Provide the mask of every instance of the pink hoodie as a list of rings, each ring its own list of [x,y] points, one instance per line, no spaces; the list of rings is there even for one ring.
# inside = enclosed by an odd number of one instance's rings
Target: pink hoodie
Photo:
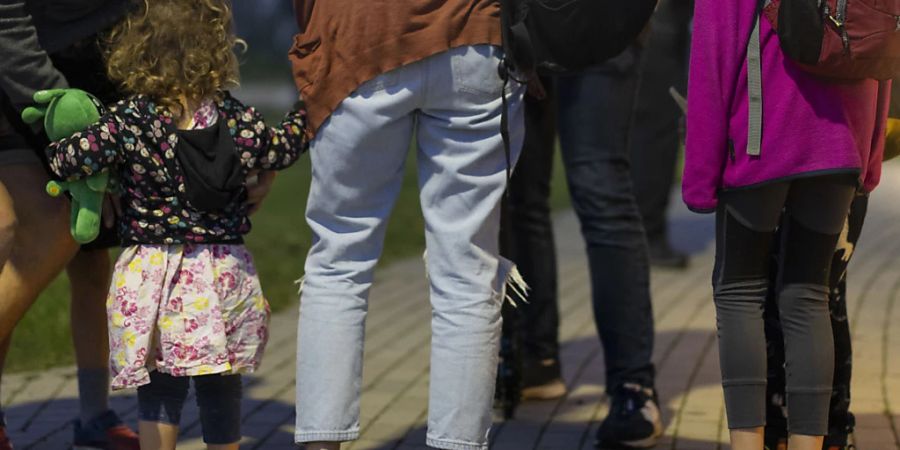
[[[760,23],[763,96],[763,131],[761,154],[754,158],[746,153],[748,131],[747,44],[752,30],[758,0],[696,0],[689,81],[686,156],[683,181],[683,198],[688,207],[699,212],[709,212],[717,207],[717,191],[752,186],[768,182],[824,173],[850,172],[859,174],[862,189],[872,191],[879,182],[891,82],[864,81],[839,84],[824,81],[802,71],[782,54],[776,32],[765,18]]]

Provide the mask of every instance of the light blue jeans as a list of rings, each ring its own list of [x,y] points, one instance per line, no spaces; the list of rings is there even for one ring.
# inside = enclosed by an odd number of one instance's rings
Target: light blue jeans
[[[456,48],[400,68],[367,82],[345,100],[320,129],[311,147],[313,176],[306,217],[315,237],[306,263],[300,310],[297,373],[296,442],[356,440],[359,436],[359,406],[367,300],[376,263],[382,252],[387,220],[399,192],[410,142],[415,136],[421,205],[426,225],[427,263],[433,312],[429,411],[427,445],[440,449],[476,450],[487,449],[498,355],[502,304],[506,279],[513,266],[498,253],[499,203],[505,189],[507,163],[500,134],[502,81],[497,73],[501,50],[486,45]],[[524,136],[522,97],[524,88],[511,81],[509,92],[512,161],[516,161]]]

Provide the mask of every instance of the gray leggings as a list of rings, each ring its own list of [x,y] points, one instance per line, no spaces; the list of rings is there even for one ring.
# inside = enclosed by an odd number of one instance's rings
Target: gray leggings
[[[833,341],[827,301],[830,262],[857,186],[856,175],[828,175],[776,183],[754,188],[722,192],[717,213],[716,263],[713,279],[722,376],[729,427],[735,430],[765,426],[766,362],[763,311],[769,283],[775,283],[786,352],[786,387],[788,411],[788,427],[791,433],[816,436],[826,434],[834,362]],[[770,279],[770,257],[775,231],[780,221],[784,224],[781,269],[776,279]]]

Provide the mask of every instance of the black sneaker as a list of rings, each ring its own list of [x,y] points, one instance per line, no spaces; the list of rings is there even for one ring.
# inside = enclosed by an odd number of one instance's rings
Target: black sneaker
[[[626,383],[616,389],[610,398],[611,404],[609,413],[598,430],[595,446],[600,449],[616,450],[621,449],[641,449],[654,447],[663,431],[657,397],[653,389],[643,387],[633,383]]]
[[[674,269],[685,269],[688,265],[688,259],[687,255],[672,248],[667,238],[662,237],[658,238],[648,238],[648,254],[651,266]]]
[[[563,396],[567,393],[567,388],[561,377],[561,368],[558,360],[552,358],[541,360],[530,360],[526,359],[523,364],[522,383],[521,397],[523,401],[532,400],[550,400],[559,398]]]
[[[831,418],[828,432],[823,441],[823,450],[853,450],[856,448],[852,443],[856,441],[853,434],[855,427],[855,416],[848,411],[846,417],[841,420],[837,418]]]

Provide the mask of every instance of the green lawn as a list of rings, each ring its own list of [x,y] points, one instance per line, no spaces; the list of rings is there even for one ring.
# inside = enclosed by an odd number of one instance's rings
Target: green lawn
[[[247,241],[255,257],[265,291],[274,310],[295,306],[297,301],[297,288],[294,282],[302,273],[304,259],[310,244],[310,233],[303,216],[309,186],[310,168],[308,156],[303,156],[296,166],[278,176],[275,186],[261,211],[253,217],[254,228]],[[68,282],[62,275],[45,291],[15,331],[7,366],[7,372],[39,369],[72,363],[73,359],[69,322]],[[383,263],[420,254],[424,246],[423,224],[418,199],[414,160],[412,156],[407,164],[405,181],[388,229]],[[568,202],[568,195],[563,180],[562,164],[558,161],[555,165],[553,197],[552,202],[555,207],[564,207]]]

